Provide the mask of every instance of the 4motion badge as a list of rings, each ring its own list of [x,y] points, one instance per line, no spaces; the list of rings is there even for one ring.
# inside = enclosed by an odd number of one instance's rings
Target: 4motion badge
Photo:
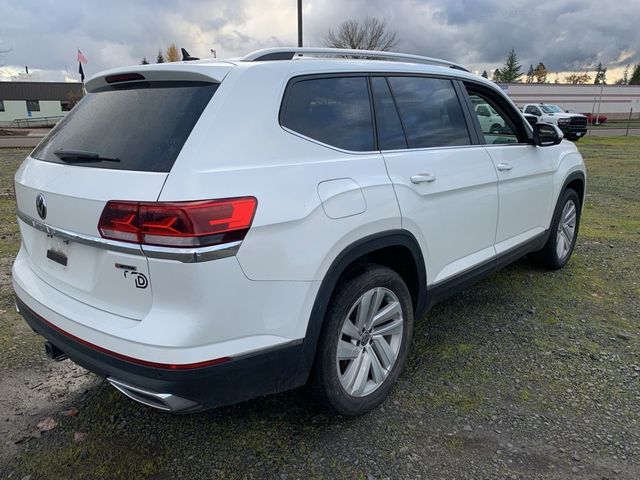
[[[117,263],[115,263],[115,268],[123,270],[123,275],[125,279],[133,278],[136,288],[145,289],[148,287],[148,279],[143,273],[137,272],[137,267],[133,265],[128,265]]]

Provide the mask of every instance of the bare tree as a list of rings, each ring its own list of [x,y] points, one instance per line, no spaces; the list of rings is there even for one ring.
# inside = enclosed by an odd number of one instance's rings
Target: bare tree
[[[177,48],[175,44],[176,43],[172,43],[166,50],[164,57],[167,62],[175,62],[180,61],[180,56]]]
[[[367,17],[363,22],[353,19],[345,21],[341,24],[337,31],[330,29],[324,40],[325,45],[329,47],[336,48],[358,49],[371,50],[388,51],[394,48],[398,44],[397,32],[388,30],[387,22],[374,17],[373,18]]]
[[[578,73],[573,73],[567,76],[566,79],[566,83],[573,84],[585,84],[590,82],[590,76],[588,72],[576,72]]]

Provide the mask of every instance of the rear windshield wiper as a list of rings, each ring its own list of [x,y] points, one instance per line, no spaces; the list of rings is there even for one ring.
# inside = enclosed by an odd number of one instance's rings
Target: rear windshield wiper
[[[78,150],[57,150],[53,153],[63,161],[68,163],[79,162],[99,162],[103,161],[110,162],[120,162],[121,160],[116,157],[106,157],[94,152]]]

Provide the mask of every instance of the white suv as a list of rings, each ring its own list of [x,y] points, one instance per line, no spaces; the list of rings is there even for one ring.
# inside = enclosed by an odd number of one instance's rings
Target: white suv
[[[530,252],[552,269],[565,265],[575,244],[585,192],[585,170],[581,154],[554,126],[539,123],[532,128],[497,86],[447,61],[401,54],[318,49],[268,49],[231,61],[201,61],[139,66],[108,71],[87,81],[87,95],[32,152],[14,176],[22,244],[12,271],[18,307],[27,322],[47,340],[50,358],[69,358],[103,377],[132,399],[164,410],[190,412],[306,385],[324,403],[344,414],[361,414],[383,402],[406,361],[414,320],[436,302],[494,270]],[[502,120],[500,131],[483,131],[475,106],[486,103]]]

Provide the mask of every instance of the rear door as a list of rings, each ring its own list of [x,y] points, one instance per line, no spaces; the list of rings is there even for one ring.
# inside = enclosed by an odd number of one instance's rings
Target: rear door
[[[106,241],[101,238],[97,226],[104,206],[108,200],[156,201],[168,174],[194,126],[218,87],[218,82],[195,80],[148,81],[137,73],[130,80],[100,81],[47,136],[24,162],[14,177],[20,230],[29,265],[35,274],[52,287],[76,300],[110,312],[134,319],[141,319],[151,307],[152,287],[146,260],[136,243]]]
[[[495,111],[502,119],[504,126],[500,131],[487,130],[478,117],[479,136],[494,164],[498,178],[498,188],[500,207],[495,241],[497,255],[503,253],[543,233],[549,226],[553,197],[552,176],[557,167],[553,149],[536,147],[530,140],[529,131],[517,110],[496,92],[486,87],[470,82],[466,87],[471,105],[486,105]]]
[[[439,283],[484,262],[491,261],[495,256],[493,244],[495,235],[498,205],[496,173],[490,158],[485,149],[473,142],[453,81],[449,79],[418,76],[371,77],[380,145],[401,209],[403,227],[415,234],[426,256],[429,284]]]

